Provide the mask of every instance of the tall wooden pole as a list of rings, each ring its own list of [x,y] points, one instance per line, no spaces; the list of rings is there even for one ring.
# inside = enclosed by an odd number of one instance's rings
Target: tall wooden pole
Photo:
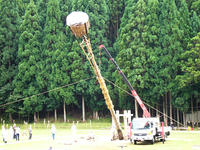
[[[100,70],[95,60],[94,56],[90,42],[90,40],[85,37],[87,36],[84,36],[83,39],[86,45],[85,45],[88,51],[88,56],[90,57],[87,57],[90,63],[91,64],[95,74],[96,74],[97,79],[100,85],[100,87],[104,96],[105,101],[108,108],[114,121],[115,125],[118,135],[119,139],[122,140],[123,138],[123,134],[120,127],[119,122],[117,120],[114,109],[114,106],[110,97],[105,81],[101,74]]]
[[[116,129],[118,134],[119,139],[121,140],[123,139],[123,135],[118,121],[117,121],[115,113],[113,104],[111,99],[104,79],[101,74],[100,70],[94,58],[94,56],[90,42],[90,41],[86,36],[89,32],[89,28],[90,26],[89,21],[89,17],[86,13],[82,12],[78,11],[80,12],[73,12],[67,16],[66,21],[67,21],[67,25],[71,27],[70,28],[75,36],[81,38],[83,38],[83,43],[80,44],[80,45],[86,56],[95,73],[101,89],[104,96],[105,101],[108,108],[109,109],[115,124]],[[84,42],[87,49],[87,54],[85,51],[83,47],[83,44]]]

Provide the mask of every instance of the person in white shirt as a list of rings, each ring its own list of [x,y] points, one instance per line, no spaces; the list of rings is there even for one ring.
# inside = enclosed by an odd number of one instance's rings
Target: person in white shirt
[[[20,127],[16,127],[16,141],[19,141],[20,139]]]
[[[73,121],[73,124],[71,128],[72,136],[73,136],[73,140],[76,141],[76,135],[77,129],[75,123]]]
[[[52,124],[51,131],[53,140],[55,140],[55,138],[56,128],[54,124]]]
[[[2,132],[3,142],[6,143],[7,143],[7,139],[8,133],[4,126],[2,126]]]
[[[12,126],[10,126],[9,131],[9,140],[11,141],[12,140],[14,135],[14,131]]]

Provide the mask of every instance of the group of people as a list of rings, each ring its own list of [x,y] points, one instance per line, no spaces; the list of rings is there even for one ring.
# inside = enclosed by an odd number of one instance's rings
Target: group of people
[[[7,128],[3,125],[2,126],[2,134],[3,142],[6,143],[8,142],[8,140],[12,141],[10,140],[15,139],[16,141],[20,141],[20,127],[18,126],[16,126],[15,122],[12,127],[11,125],[9,129],[5,129]],[[29,129],[29,139],[32,139],[32,128],[30,124],[28,131]]]
[[[196,128],[200,127],[200,122],[198,120],[197,122],[187,121],[187,126],[189,127]]]
[[[15,122],[12,127],[11,125],[9,129],[8,129],[4,127],[6,126],[2,125],[2,132],[3,142],[6,143],[9,141],[7,140],[11,141],[13,139],[17,140],[15,141],[20,141],[20,137],[21,133],[20,132],[20,127],[18,126],[16,126]],[[56,128],[54,124],[52,124],[51,129],[52,139],[55,140],[56,130]],[[77,138],[76,137],[76,126],[74,122],[71,128],[73,139]],[[32,138],[32,126],[30,125],[28,129],[28,133],[29,133],[28,139],[31,140]]]

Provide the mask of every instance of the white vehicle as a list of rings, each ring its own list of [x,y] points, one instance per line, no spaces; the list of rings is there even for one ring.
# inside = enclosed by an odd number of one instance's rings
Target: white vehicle
[[[124,81],[128,86],[128,87],[130,90],[132,95],[138,103],[143,111],[143,116],[146,118],[137,118],[133,119],[132,123],[132,127],[131,132],[129,137],[130,137],[131,142],[134,141],[134,144],[137,144],[137,141],[151,141],[152,145],[155,141],[156,140],[160,140],[164,142],[166,137],[170,134],[170,130],[172,130],[168,127],[163,127],[164,131],[163,131],[160,123],[159,118],[152,118],[150,114],[145,106],[143,102],[140,98],[137,93],[134,89],[129,81],[116,62],[112,57],[110,53],[105,47],[104,45],[100,45],[99,47],[100,49],[103,48],[109,58],[115,66],[117,70],[118,70]]]
[[[159,140],[164,142],[166,138],[170,133],[170,127],[164,127],[164,137],[162,137],[162,126],[161,128],[159,118],[155,118],[149,117],[151,118],[134,118],[132,122],[131,136],[130,138],[131,142],[134,142],[134,144],[137,144],[138,141],[150,141],[152,145],[154,142]]]

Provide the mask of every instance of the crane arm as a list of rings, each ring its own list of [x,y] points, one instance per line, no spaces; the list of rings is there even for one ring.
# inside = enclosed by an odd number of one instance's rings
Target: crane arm
[[[106,53],[109,58],[110,62],[111,60],[112,62],[115,66],[118,71],[122,77],[124,81],[128,86],[129,90],[130,88],[131,93],[134,97],[140,106],[142,108],[144,117],[148,118],[150,117],[150,113],[148,111],[146,107],[140,98],[137,93],[131,85],[127,78],[121,70],[115,60],[114,60],[109,52],[104,45],[100,45],[99,48],[100,49],[104,48],[102,49],[104,49]]]

